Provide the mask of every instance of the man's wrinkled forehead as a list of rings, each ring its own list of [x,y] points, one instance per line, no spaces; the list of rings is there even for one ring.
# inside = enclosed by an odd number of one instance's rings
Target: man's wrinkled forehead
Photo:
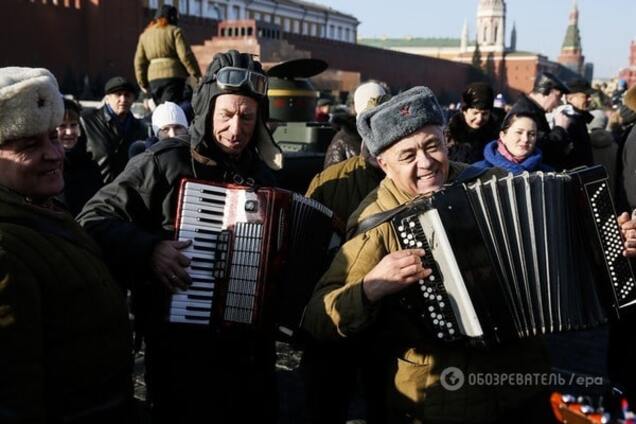
[[[390,152],[393,155],[399,156],[401,154],[419,149],[425,149],[434,145],[441,146],[445,144],[445,139],[443,129],[443,127],[436,125],[429,125],[419,129],[415,132],[399,140],[384,151],[379,154]]]

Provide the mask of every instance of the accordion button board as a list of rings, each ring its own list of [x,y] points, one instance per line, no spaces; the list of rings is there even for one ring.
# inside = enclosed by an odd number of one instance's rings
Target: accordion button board
[[[432,270],[431,275],[425,279],[420,279],[417,284],[423,304],[420,310],[423,318],[432,324],[428,327],[438,339],[449,341],[456,339],[460,333],[456,333],[457,323],[455,317],[450,310],[450,302],[443,284],[443,278],[432,255],[427,254],[421,258],[423,266]],[[417,248],[424,249],[429,254],[430,250],[420,224],[414,217],[407,217],[399,221],[397,227],[399,243],[403,249],[413,249]]]
[[[390,221],[402,249],[423,248],[427,253],[422,259],[423,266],[432,270],[431,276],[408,287],[399,297],[399,302],[409,314],[435,338],[448,342],[463,339],[479,344],[496,344],[509,340],[565,331],[591,328],[605,323],[609,317],[619,318],[626,309],[636,304],[636,288],[631,264],[623,255],[623,242],[608,184],[605,170],[598,166],[561,173],[527,173],[448,187],[430,197],[416,199]]]

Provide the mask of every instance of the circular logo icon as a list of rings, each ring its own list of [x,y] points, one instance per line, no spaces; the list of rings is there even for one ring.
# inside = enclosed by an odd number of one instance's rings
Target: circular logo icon
[[[453,367],[448,367],[443,370],[440,376],[440,380],[442,387],[449,391],[455,391],[461,388],[465,381],[464,373],[459,368]]]

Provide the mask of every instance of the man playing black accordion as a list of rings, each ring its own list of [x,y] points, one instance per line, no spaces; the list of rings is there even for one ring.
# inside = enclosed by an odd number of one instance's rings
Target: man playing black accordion
[[[368,423],[396,423],[551,422],[547,386],[538,384],[469,385],[468,375],[536,375],[549,373],[549,364],[543,340],[539,338],[526,338],[485,349],[473,348],[461,343],[447,344],[436,341],[436,335],[422,330],[399,304],[399,294],[413,284],[430,276],[432,271],[422,265],[423,249],[400,249],[400,242],[387,219],[371,226],[366,219],[404,204],[418,195],[427,195],[439,191],[444,185],[505,175],[504,171],[494,168],[480,174],[466,165],[449,161],[443,132],[444,120],[443,113],[433,93],[427,87],[415,87],[364,113],[358,119],[358,128],[369,149],[387,175],[378,188],[363,201],[348,223],[349,234],[356,234],[342,246],[328,270],[319,282],[305,312],[303,327],[317,339],[326,341],[341,338],[361,338],[368,347],[360,361],[370,362],[372,385],[369,389]],[[626,254],[634,254],[634,223],[624,214],[619,219],[626,239]],[[466,377],[462,386],[461,373]]]
[[[275,354],[273,336],[267,333],[245,335],[229,333],[222,334],[205,328],[175,326],[167,322],[165,306],[173,293],[190,285],[191,279],[186,270],[191,261],[182,252],[190,246],[190,241],[175,241],[175,219],[180,180],[184,177],[205,181],[246,185],[275,186],[274,171],[282,168],[282,155],[265,126],[267,118],[267,79],[260,64],[250,56],[233,50],[215,56],[193,98],[195,117],[190,129],[190,138],[171,138],[157,143],[145,152],[133,158],[119,177],[100,191],[86,206],[77,219],[98,242],[114,270],[135,270],[134,276],[124,275],[135,282],[132,286],[137,327],[146,340],[146,376],[153,421],[159,423],[224,422],[275,422],[277,405],[274,377]]]

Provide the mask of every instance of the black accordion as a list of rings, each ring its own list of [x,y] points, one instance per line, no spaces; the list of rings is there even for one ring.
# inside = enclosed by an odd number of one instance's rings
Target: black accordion
[[[635,280],[629,260],[622,255],[623,243],[604,168],[598,166],[562,173],[529,173],[451,186],[427,198],[419,198],[391,219],[391,224],[402,248],[424,248],[423,266],[433,269],[431,276],[412,285],[400,294],[399,302],[413,318],[437,339],[450,342],[467,339],[474,344],[488,345],[531,336],[589,328],[603,324],[610,318],[617,318],[636,301]]]
[[[177,240],[192,240],[192,244],[182,251],[192,262],[186,270],[191,277],[192,286],[171,296],[169,308],[168,322],[207,326],[222,329],[236,328],[266,332],[274,326],[281,338],[292,338],[299,327],[304,308],[323,270],[327,250],[333,234],[332,212],[320,203],[296,193],[274,188],[253,188],[229,184],[223,185],[183,178],[180,188],[175,227]]]

